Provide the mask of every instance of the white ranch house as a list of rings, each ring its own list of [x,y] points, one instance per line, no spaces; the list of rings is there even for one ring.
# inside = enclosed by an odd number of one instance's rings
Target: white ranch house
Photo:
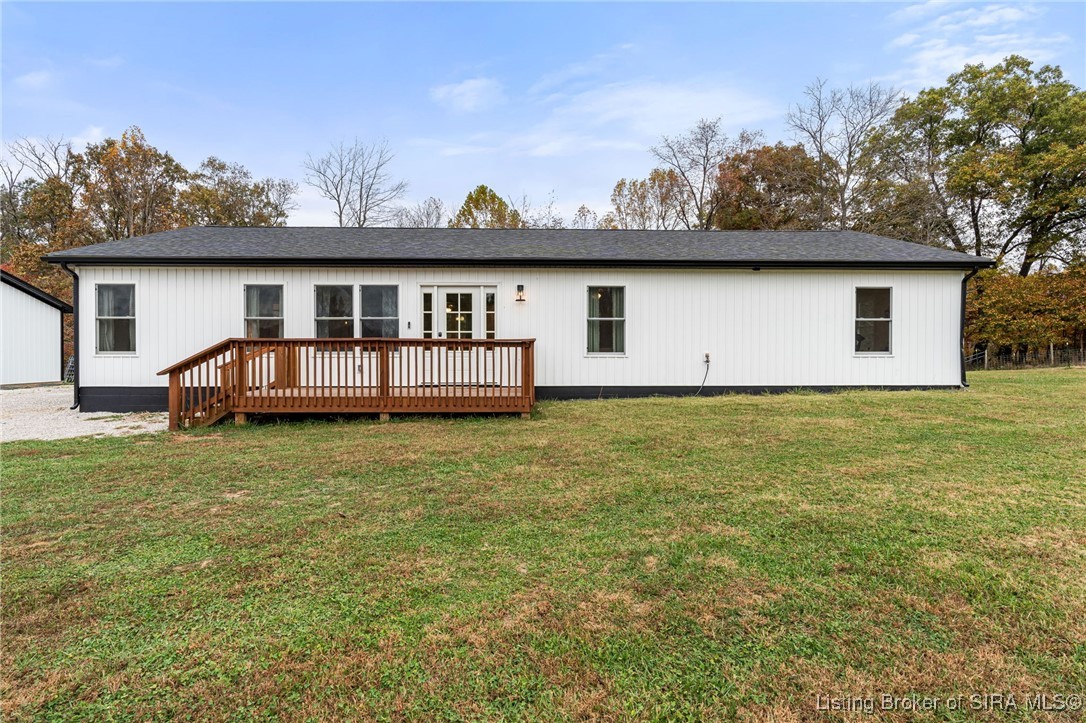
[[[849,388],[955,388],[966,384],[961,355],[965,278],[992,260],[856,232],[728,232],[200,227],[170,231],[51,254],[45,258],[69,271],[75,282],[78,373],[76,400],[84,411],[177,410],[175,424],[206,423],[231,412],[238,416],[260,412],[526,411],[536,399]]]

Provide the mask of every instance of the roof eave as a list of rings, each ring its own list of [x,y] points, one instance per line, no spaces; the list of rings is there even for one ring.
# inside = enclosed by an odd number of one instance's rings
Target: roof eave
[[[305,266],[339,267],[346,266],[371,267],[439,267],[443,266],[522,267],[653,268],[733,268],[758,269],[767,268],[786,269],[809,268],[906,269],[959,269],[988,268],[996,265],[993,260],[981,257],[959,260],[906,261],[898,260],[875,261],[853,260],[783,260],[773,259],[751,260],[641,260],[619,259],[518,258],[450,259],[323,257],[272,258],[266,257],[151,257],[60,256],[46,255],[43,260],[56,264],[127,266],[261,266],[272,267]]]
[[[0,279],[3,283],[7,284],[40,301],[64,313],[73,313],[73,307],[66,302],[46,292],[16,276],[7,272],[0,273]]]

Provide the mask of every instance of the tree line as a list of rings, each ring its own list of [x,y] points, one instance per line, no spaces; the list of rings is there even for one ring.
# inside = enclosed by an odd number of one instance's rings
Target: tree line
[[[486,185],[477,185],[454,211],[436,197],[405,205],[408,182],[392,173],[394,154],[386,142],[344,141],[303,160],[304,182],[330,202],[339,226],[716,230],[856,230],[997,258],[1003,273],[1024,277],[1082,265],[1086,254],[1086,94],[1065,79],[1059,67],[1039,66],[1013,55],[990,67],[969,64],[942,84],[908,97],[879,82],[836,88],[819,79],[787,113],[792,140],[771,142],[758,129],[727,135],[721,119],[702,119],[682,134],[663,136],[649,151],[653,162],[644,178],[620,178],[612,189],[609,206],[598,211],[582,204],[568,221],[557,212],[553,197],[538,207],[527,197],[504,197]],[[152,146],[136,126],[77,152],[68,141],[22,139],[8,145],[0,170],[0,260],[41,287],[67,297],[67,279],[39,261],[42,253],[191,225],[285,226],[300,186],[288,179],[258,178],[242,165],[210,157],[193,170],[184,169],[171,155]],[[1007,305],[992,302],[1008,289],[1017,289],[1009,298],[1025,298],[1026,290],[996,274],[978,275],[976,288],[991,287],[990,305],[972,311],[992,315]],[[1031,285],[1029,294],[1059,295],[1057,283],[1017,282]],[[1008,338],[996,323],[984,327],[988,340]],[[1053,330],[1063,322],[1039,325]]]
[[[44,253],[194,225],[283,226],[296,205],[297,184],[287,179],[256,178],[244,166],[209,157],[194,170],[187,170],[169,154],[152,146],[138,127],[128,128],[119,139],[107,139],[78,151],[65,139],[19,140],[7,145],[8,157],[0,162],[0,230],[2,237],[2,261],[19,275],[62,298],[70,298],[67,276],[39,259]]]

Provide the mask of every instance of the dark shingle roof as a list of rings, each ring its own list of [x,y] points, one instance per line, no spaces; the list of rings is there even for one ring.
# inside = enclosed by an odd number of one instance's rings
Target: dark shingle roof
[[[63,313],[72,313],[73,310],[71,305],[16,276],[0,268],[0,281],[44,303],[57,309]]]
[[[965,268],[993,265],[989,259],[863,233],[831,231],[637,231],[436,229],[305,227],[262,228],[244,227],[191,227],[62,251],[44,257],[53,263],[157,265],[448,265],[525,266],[770,267]]]

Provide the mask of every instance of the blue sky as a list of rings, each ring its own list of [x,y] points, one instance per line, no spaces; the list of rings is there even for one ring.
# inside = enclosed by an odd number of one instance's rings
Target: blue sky
[[[409,201],[437,196],[454,209],[473,186],[484,182],[505,196],[528,194],[537,206],[552,196],[567,219],[582,202],[602,213],[616,179],[645,176],[653,164],[647,149],[663,134],[680,133],[702,117],[721,117],[728,130],[762,129],[770,140],[789,139],[784,114],[816,76],[839,85],[878,79],[909,92],[938,83],[967,62],[996,62],[1011,52],[1059,66],[1081,88],[1086,74],[1086,3],[855,3],[543,4],[211,3],[29,4],[2,3],[3,138],[65,135],[80,144],[120,134],[128,125],[140,125],[150,141],[192,169],[208,155],[243,163],[256,174],[302,179],[302,159],[341,139],[387,139],[396,156],[392,171],[410,181]],[[333,224],[329,205],[304,186],[292,224]]]

